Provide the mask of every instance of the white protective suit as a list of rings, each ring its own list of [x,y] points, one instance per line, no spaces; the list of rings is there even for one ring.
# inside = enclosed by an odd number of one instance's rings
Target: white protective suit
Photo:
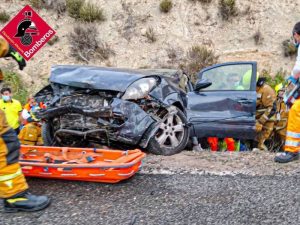
[[[292,72],[292,76],[296,79],[300,77],[300,46],[298,49],[297,56],[296,60],[295,65]]]

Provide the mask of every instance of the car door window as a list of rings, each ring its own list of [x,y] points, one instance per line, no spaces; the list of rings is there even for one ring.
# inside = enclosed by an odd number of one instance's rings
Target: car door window
[[[202,73],[202,78],[204,78],[209,79],[212,83],[212,85],[204,89],[206,90],[203,91],[210,90],[215,90],[213,91],[220,90],[226,90],[235,91],[250,90],[251,83],[252,69],[252,65],[250,64],[240,64],[236,65],[225,65],[217,67],[207,70]]]

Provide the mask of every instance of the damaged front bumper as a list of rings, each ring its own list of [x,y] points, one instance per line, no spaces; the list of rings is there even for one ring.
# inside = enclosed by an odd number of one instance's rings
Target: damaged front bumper
[[[67,114],[78,114],[83,115],[86,117],[91,117],[97,120],[97,128],[88,130],[78,130],[61,128],[55,131],[55,135],[61,135],[66,134],[80,137],[85,139],[89,138],[90,135],[94,137],[103,137],[112,141],[119,142],[131,145],[139,145],[144,148],[147,146],[150,139],[155,133],[159,126],[157,121],[154,119],[137,104],[133,102],[128,101],[117,98],[113,98],[111,104],[108,106],[103,107],[99,109],[89,109],[72,105],[66,105],[54,107],[39,111],[36,116],[44,120],[49,121],[55,118],[58,118]],[[103,142],[107,140],[101,141],[103,144]]]

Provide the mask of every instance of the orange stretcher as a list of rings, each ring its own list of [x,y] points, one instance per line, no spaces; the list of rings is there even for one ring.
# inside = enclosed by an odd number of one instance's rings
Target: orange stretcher
[[[20,162],[24,175],[27,176],[44,178],[74,180],[111,183],[116,183],[122,180],[132,177],[141,167],[142,160],[145,156],[145,153],[138,149],[125,151],[115,150],[110,150],[87,148],[50,147],[44,146],[33,146],[21,145]]]

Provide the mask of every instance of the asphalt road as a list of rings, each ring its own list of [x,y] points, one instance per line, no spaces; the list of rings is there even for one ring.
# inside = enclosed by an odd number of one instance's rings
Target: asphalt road
[[[53,203],[47,210],[34,213],[20,213],[10,214],[0,213],[0,225],[6,225],[33,225],[37,224],[42,225],[55,224],[59,225],[78,224],[107,224],[111,225],[118,224],[126,225],[141,224],[228,224],[232,225],[253,224],[300,224],[300,176],[211,176],[186,174],[166,175],[138,174],[130,180],[114,185],[107,184],[35,179],[28,180],[33,193],[46,194],[52,197]]]

